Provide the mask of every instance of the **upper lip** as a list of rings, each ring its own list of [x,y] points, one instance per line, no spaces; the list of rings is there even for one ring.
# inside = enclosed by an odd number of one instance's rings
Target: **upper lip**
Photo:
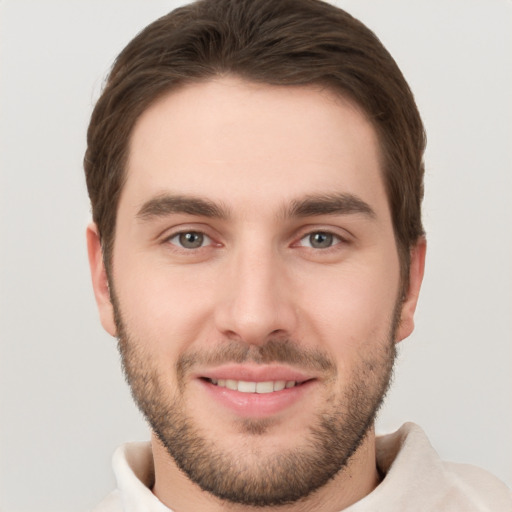
[[[195,378],[212,379],[226,379],[238,381],[257,382],[280,381],[288,381],[303,382],[315,378],[315,375],[307,374],[299,370],[281,365],[274,365],[227,364],[195,373]]]

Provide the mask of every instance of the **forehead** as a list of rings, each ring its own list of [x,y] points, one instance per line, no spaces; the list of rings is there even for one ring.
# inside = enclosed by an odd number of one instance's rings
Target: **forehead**
[[[134,207],[161,193],[193,194],[243,208],[258,204],[277,208],[287,201],[306,194],[318,194],[336,192],[363,195],[366,201],[387,208],[381,174],[379,147],[375,130],[362,112],[351,102],[328,90],[310,86],[273,86],[252,83],[230,77],[185,86],[169,93],[157,101],[141,115],[132,132],[127,167],[127,178],[120,205],[126,196]]]

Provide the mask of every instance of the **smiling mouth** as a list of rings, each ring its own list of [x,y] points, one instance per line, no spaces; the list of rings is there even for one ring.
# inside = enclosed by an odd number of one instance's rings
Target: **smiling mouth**
[[[230,390],[246,393],[254,393],[263,394],[276,392],[302,385],[305,382],[293,381],[284,381],[284,380],[260,382],[225,379],[206,379],[207,381],[216,386],[226,388]]]

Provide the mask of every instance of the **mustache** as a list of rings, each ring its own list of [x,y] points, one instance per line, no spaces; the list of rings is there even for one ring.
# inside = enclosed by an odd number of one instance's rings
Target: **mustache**
[[[183,377],[195,366],[219,366],[223,364],[236,363],[236,364],[249,363],[261,364],[280,363],[286,364],[306,370],[336,375],[337,369],[335,362],[328,354],[317,349],[309,349],[302,347],[296,342],[286,339],[272,339],[261,345],[250,345],[240,341],[229,341],[214,349],[197,351],[183,354],[179,357],[176,363],[176,369],[178,377]]]

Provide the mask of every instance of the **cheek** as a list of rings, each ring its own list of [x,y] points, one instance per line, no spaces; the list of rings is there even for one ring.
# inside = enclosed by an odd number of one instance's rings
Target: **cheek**
[[[334,269],[328,274],[322,275],[311,273],[297,292],[302,302],[302,316],[314,331],[314,336],[322,341],[328,351],[343,364],[364,351],[371,350],[388,341],[398,292],[398,269],[391,265],[389,272],[375,272],[375,266],[365,266],[356,265],[343,269]],[[386,267],[384,261],[382,267]]]
[[[205,322],[212,315],[208,315],[208,288],[201,276],[189,268],[179,269],[151,261],[145,263],[141,257],[138,261],[126,259],[123,261],[119,260],[115,275],[116,291],[123,320],[131,336],[147,350],[163,356],[178,353],[200,336],[200,331],[206,328]]]

